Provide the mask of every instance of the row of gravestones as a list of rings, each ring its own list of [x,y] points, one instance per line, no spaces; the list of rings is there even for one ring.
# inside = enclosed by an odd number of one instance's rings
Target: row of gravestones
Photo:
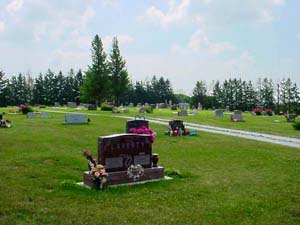
[[[28,112],[26,116],[27,116],[28,119],[32,119],[36,118],[37,113],[32,112]],[[40,114],[39,112],[40,118],[44,119],[48,119],[49,117],[48,113],[44,112],[41,112]]]
[[[94,104],[79,103],[81,104],[77,105],[77,103],[73,102],[67,102],[67,107],[72,108],[77,108],[79,106],[86,108],[90,110],[96,110],[97,108],[98,107]],[[60,103],[56,102],[54,103],[54,107],[61,107]]]

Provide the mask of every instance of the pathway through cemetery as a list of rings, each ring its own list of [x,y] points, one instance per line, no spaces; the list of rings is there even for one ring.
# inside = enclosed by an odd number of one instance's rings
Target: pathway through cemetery
[[[255,132],[246,131],[231,129],[212,126],[198,124],[192,123],[184,122],[186,128],[193,130],[208,132],[212,133],[219,134],[227,135],[236,137],[249,139],[277,144],[291,147],[300,148],[300,139],[280,136],[261,133]],[[165,119],[149,117],[147,119],[150,123],[154,123],[163,125],[168,126],[169,120]],[[98,116],[115,117],[127,119],[131,120],[135,118],[133,117],[117,115],[102,115],[90,113],[83,113],[86,115]],[[56,113],[61,113],[65,114],[67,112],[49,110],[44,110],[44,111]],[[82,113],[80,112],[72,112],[74,113]]]

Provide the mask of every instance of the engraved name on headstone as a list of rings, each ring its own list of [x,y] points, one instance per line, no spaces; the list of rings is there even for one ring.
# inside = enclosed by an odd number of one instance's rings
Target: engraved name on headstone
[[[146,168],[151,168],[151,163],[152,149],[151,136],[147,135],[127,134],[117,134],[119,135],[114,135],[102,137],[99,137],[98,142],[98,163],[103,164],[108,172],[117,171],[122,171],[127,170],[130,165],[134,165],[139,164]]]

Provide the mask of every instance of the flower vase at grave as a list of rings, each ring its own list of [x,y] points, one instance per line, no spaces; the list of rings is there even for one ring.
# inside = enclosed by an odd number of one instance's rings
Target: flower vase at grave
[[[99,190],[101,185],[101,180],[100,179],[97,179],[93,180],[93,185],[96,190]]]
[[[157,167],[158,166],[158,162],[159,158],[158,154],[152,154],[152,167]]]

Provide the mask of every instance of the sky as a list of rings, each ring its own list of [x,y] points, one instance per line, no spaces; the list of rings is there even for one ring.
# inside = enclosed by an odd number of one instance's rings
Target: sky
[[[267,77],[276,81],[289,77],[300,85],[300,0],[142,0],[0,0],[0,69],[4,71],[8,77],[22,73],[31,73],[34,77],[41,73],[45,73],[48,68],[56,72],[62,70],[65,74],[70,68],[86,70],[91,63],[91,42],[96,33],[101,37],[107,54],[111,51],[112,40],[114,36],[118,37],[121,53],[125,60],[130,77],[134,81],[148,81],[154,74],[158,77],[162,76],[169,79],[176,93],[190,94],[197,81],[204,80],[208,86],[214,81],[232,78],[238,78],[255,81],[260,77]]]

